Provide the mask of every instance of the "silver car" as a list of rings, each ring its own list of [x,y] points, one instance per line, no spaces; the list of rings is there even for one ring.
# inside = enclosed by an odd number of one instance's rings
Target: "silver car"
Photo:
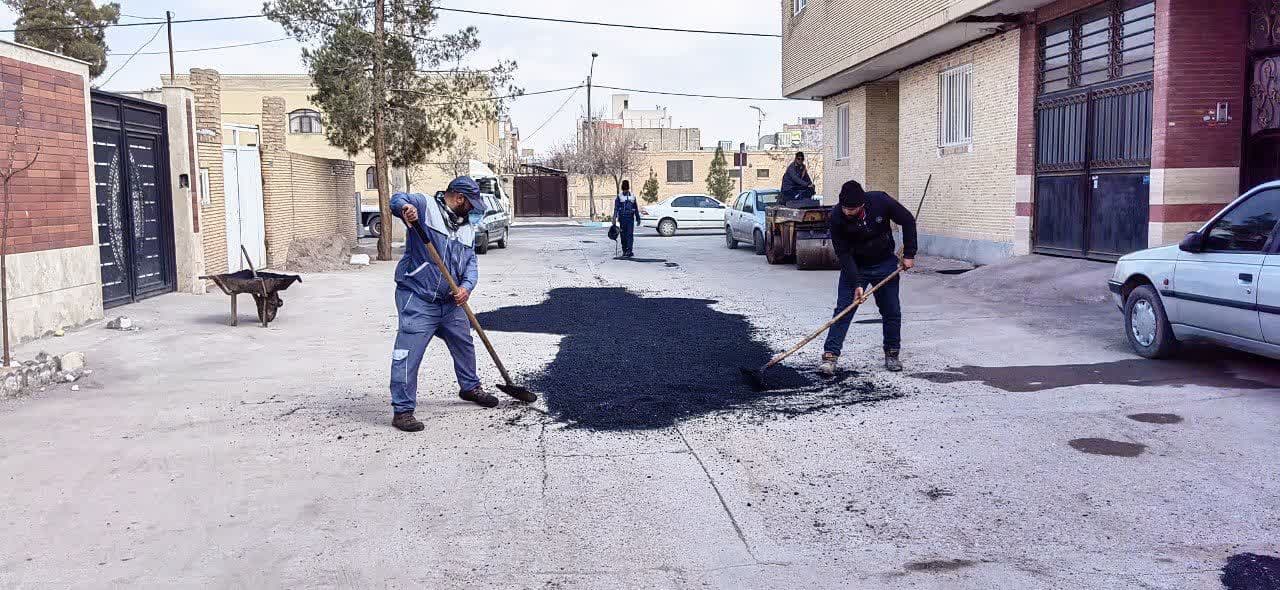
[[[1130,345],[1137,354],[1149,358],[1168,357],[1182,340],[1203,340],[1280,359],[1280,231],[1276,230],[1280,214],[1280,181],[1261,184],[1231,203],[1198,231],[1189,233],[1179,245],[1147,249],[1121,257],[1109,286],[1124,315],[1125,328]]]
[[[726,244],[729,249],[735,249],[739,242],[751,243],[755,253],[761,255],[765,254],[765,215],[767,207],[777,205],[781,191],[774,189],[757,189],[744,192],[731,202],[733,206],[725,213]]]

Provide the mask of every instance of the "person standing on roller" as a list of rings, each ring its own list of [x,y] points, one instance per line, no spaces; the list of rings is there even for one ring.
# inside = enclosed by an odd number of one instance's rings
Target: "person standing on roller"
[[[904,270],[912,269],[917,251],[917,236],[915,219],[910,211],[886,193],[879,191],[866,192],[857,181],[849,181],[842,186],[839,196],[839,204],[832,209],[829,222],[832,243],[841,267],[837,288],[837,302],[834,315],[838,314],[863,295],[865,286],[877,284],[895,272],[900,264]],[[896,277],[874,293],[874,298],[882,319],[884,362],[887,370],[897,372],[903,369],[899,354],[901,346],[901,308],[899,296],[900,277]],[[819,371],[833,376],[855,310],[830,327]],[[896,254],[891,222],[902,227],[903,251],[901,261]]]

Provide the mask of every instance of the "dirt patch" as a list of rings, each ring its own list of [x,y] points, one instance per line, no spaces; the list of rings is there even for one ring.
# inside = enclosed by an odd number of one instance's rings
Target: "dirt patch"
[[[972,560],[956,559],[949,560],[931,560],[910,562],[904,565],[904,569],[913,572],[936,573],[944,573],[970,567],[978,563]]]
[[[1147,447],[1141,444],[1124,442],[1101,438],[1081,438],[1068,441],[1071,447],[1083,453],[1109,456],[1133,458],[1143,453]]]
[[[284,270],[303,273],[322,272],[351,269],[350,260],[353,245],[350,240],[338,235],[307,238],[295,238],[289,244]]]
[[[768,374],[769,391],[756,391],[740,377],[739,367],[755,368],[764,365],[775,351],[755,337],[752,325],[744,316],[716,311],[711,300],[679,298],[647,298],[620,288],[559,288],[551,291],[547,300],[536,305],[509,307],[480,314],[480,322],[490,331],[564,334],[556,358],[540,372],[520,378],[545,399],[550,417],[571,427],[605,431],[642,430],[671,427],[684,420],[711,415],[728,420],[753,421],[809,415],[818,412],[901,397],[902,393],[891,386],[851,374],[829,382],[786,365],[772,368]]]
[[[1139,413],[1126,416],[1132,420],[1145,423],[1156,424],[1160,424],[1164,425],[1181,423],[1184,419],[1177,414],[1165,413]]]
[[[1072,305],[1084,303],[1105,303],[1111,298],[1107,283],[1114,271],[1114,264],[1093,261],[1035,255],[1028,255],[980,267],[947,280],[948,285],[989,300],[1016,303],[1020,305]]]
[[[1224,587],[1228,590],[1280,590],[1280,558],[1273,556],[1244,553],[1231,556],[1223,568],[1220,579]]]

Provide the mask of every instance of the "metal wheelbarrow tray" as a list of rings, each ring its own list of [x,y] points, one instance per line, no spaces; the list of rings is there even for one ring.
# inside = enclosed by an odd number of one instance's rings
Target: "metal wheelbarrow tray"
[[[240,294],[252,295],[256,303],[259,320],[264,328],[275,319],[278,309],[284,304],[278,292],[286,289],[295,282],[301,282],[301,276],[268,272],[257,272],[247,269],[233,273],[205,276],[199,278],[211,280],[225,293],[231,297],[231,325],[238,326],[238,312],[237,299]]]

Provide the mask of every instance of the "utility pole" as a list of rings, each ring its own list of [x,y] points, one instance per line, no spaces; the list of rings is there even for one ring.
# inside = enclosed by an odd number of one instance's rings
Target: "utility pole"
[[[393,217],[391,211],[389,189],[389,172],[385,139],[385,110],[386,100],[385,77],[385,0],[374,0],[374,56],[373,73],[374,77],[373,92],[373,106],[375,177],[378,194],[379,208],[382,221],[382,232],[378,239],[377,250],[377,260],[392,260],[391,239],[394,228]]]
[[[170,71],[170,82],[171,84],[175,83],[176,73],[174,58],[173,40],[172,33],[172,19],[173,13],[170,11],[166,11],[166,24],[168,40],[168,51]]]
[[[752,104],[749,108],[756,110],[758,114],[757,123],[756,145],[759,146],[759,140],[761,136],[762,132],[762,123],[765,117],[766,117],[766,113],[759,107]]]
[[[587,123],[587,152],[585,160],[587,164],[588,178],[589,212],[592,221],[596,220],[596,208],[594,200],[594,189],[595,161],[593,147],[594,126],[591,101],[592,93],[592,78],[595,59],[599,56],[597,52],[592,52],[587,83]]]

